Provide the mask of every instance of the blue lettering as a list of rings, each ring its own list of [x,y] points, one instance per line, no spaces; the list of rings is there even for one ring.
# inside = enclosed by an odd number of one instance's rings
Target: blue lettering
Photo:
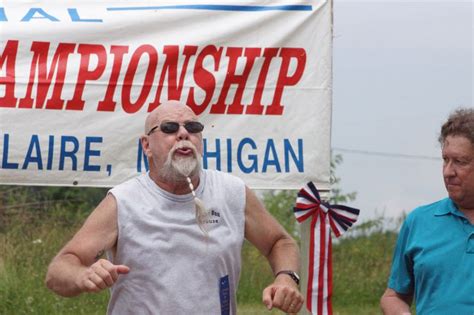
[[[267,139],[262,142],[257,144],[254,139],[248,137],[236,140],[229,138],[222,139],[218,138],[212,140],[203,138],[203,153],[202,160],[204,169],[208,169],[212,167],[216,169],[232,173],[234,164],[235,163],[237,170],[247,174],[252,173],[267,173],[271,171],[279,173],[283,172],[288,173],[295,170],[300,173],[304,171],[303,143],[303,139],[295,139],[293,143],[291,139],[285,139],[280,143],[276,143],[274,139]],[[137,172],[142,172],[143,164],[148,171],[148,159],[143,151],[140,141],[138,143]],[[265,146],[265,151],[263,152],[263,146]]]
[[[144,163],[145,169],[147,172],[149,169],[148,157],[145,154],[142,148],[141,143],[139,138],[138,142],[138,146],[137,167],[137,172],[142,172],[142,163]]]
[[[112,165],[110,164],[108,164],[106,168],[108,175],[109,176],[111,176],[112,170]]]
[[[245,145],[250,145],[252,149],[256,149],[256,145],[254,141],[249,138],[245,138],[239,143],[237,153],[237,161],[240,169],[245,173],[251,173],[252,171],[256,173],[258,172],[258,159],[257,155],[253,154],[249,154],[248,156],[248,160],[252,161],[253,163],[248,167],[243,164],[242,157],[242,152]]]
[[[66,157],[70,158],[72,163],[72,167],[71,169],[75,171],[77,170],[77,159],[76,154],[79,148],[79,143],[76,137],[70,136],[62,136],[61,138],[60,155],[59,170],[64,170],[64,165]],[[72,143],[73,147],[72,150],[66,151],[66,147],[68,143]]]
[[[8,21],[7,17],[5,13],[5,9],[4,8],[0,8],[0,22],[6,22]]]
[[[76,22],[103,22],[103,20],[101,19],[84,19],[80,17],[76,8],[67,8],[68,12],[71,18],[71,21]]]
[[[206,169],[208,168],[208,158],[215,158],[216,160],[216,168],[217,170],[221,170],[221,161],[220,150],[221,152],[220,145],[220,139],[216,139],[215,142],[215,146],[216,148],[214,152],[212,152],[208,151],[207,140],[208,139],[203,139],[203,168]]]
[[[273,139],[269,139],[266,148],[264,158],[262,170],[262,173],[265,173],[267,171],[267,167],[270,165],[274,165],[278,173],[281,173],[281,168],[279,164],[278,158]],[[273,157],[273,159],[271,159],[270,154],[270,152]]]
[[[9,134],[4,134],[3,156],[2,161],[2,168],[5,169],[18,169],[19,165],[18,163],[9,163],[8,160],[9,140]]]
[[[231,151],[232,145],[232,141],[231,139],[227,139],[226,142],[227,142],[227,146],[228,150],[227,151],[227,170],[228,172],[232,172],[232,149]]]
[[[59,22],[60,20],[53,16],[48,14],[41,8],[30,8],[26,15],[20,20],[23,22],[28,22],[32,19],[47,19],[53,22]],[[41,16],[35,16],[35,15],[37,13]]]
[[[303,146],[303,141],[302,139],[298,139],[298,159],[296,156],[295,152],[292,147],[290,142],[288,139],[284,139],[284,152],[285,168],[285,172],[290,172],[289,157],[290,154],[294,163],[297,168],[298,172],[304,172]]]
[[[102,143],[102,137],[86,137],[85,149],[84,156],[84,171],[100,171],[100,165],[90,165],[90,157],[93,156],[100,156],[100,150],[92,150],[91,147],[91,143]]]
[[[23,164],[22,169],[27,169],[29,163],[37,163],[38,167],[38,171],[43,169],[43,165],[42,160],[38,135],[32,135],[27,153]],[[33,156],[33,150],[37,151],[36,152],[35,156]]]
[[[54,149],[54,136],[50,135],[49,137],[48,152],[47,169],[48,170],[52,170],[53,157]]]

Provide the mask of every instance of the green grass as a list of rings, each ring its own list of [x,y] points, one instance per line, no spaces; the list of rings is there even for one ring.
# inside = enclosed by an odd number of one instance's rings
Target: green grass
[[[28,217],[15,217],[9,224],[7,230],[0,234],[0,250],[2,254],[0,262],[0,314],[105,314],[108,297],[107,292],[90,295],[84,295],[74,299],[67,299],[54,295],[45,287],[44,282],[47,266],[52,258],[76,229],[78,225],[67,226],[68,218],[53,215],[49,217],[38,214],[38,218]]]
[[[334,247],[333,256],[334,271],[333,272],[334,289],[333,304],[344,308],[358,306],[363,307],[369,305],[378,305],[381,296],[385,290],[390,270],[392,253],[396,238],[396,234],[392,232],[378,232],[367,236],[363,235],[355,238],[348,238],[344,239]]]

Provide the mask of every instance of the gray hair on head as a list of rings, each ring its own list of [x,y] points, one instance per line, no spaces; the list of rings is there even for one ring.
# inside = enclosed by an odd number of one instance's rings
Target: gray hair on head
[[[447,121],[442,125],[440,134],[438,140],[442,146],[448,136],[462,136],[466,138],[474,145],[474,108],[459,108],[452,113],[449,117]]]
[[[208,236],[208,232],[205,226],[206,221],[209,213],[204,204],[196,195],[191,179],[187,176],[186,178],[193,196],[194,197],[195,207],[195,212],[196,220],[200,229],[204,233],[206,237]]]

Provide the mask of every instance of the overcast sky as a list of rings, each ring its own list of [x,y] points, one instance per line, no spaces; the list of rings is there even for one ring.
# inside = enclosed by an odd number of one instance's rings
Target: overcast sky
[[[473,3],[469,1],[366,1],[334,0],[334,71],[332,133],[332,145],[334,153],[343,155],[344,162],[336,169],[344,192],[358,192],[357,200],[350,204],[361,209],[361,221],[383,214],[387,217],[396,217],[420,205],[430,203],[447,196],[443,185],[441,169],[442,165],[441,159],[429,159],[440,157],[440,146],[437,141],[440,127],[451,111],[460,106],[473,107]],[[420,156],[419,158],[402,158],[398,154]],[[388,156],[376,155],[377,151],[394,155]],[[367,153],[355,153],[363,150]]]

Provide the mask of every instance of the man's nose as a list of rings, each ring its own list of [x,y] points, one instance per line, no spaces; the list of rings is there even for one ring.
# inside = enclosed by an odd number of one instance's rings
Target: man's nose
[[[446,177],[452,177],[456,174],[454,166],[452,161],[446,161],[443,166],[443,176]]]
[[[189,133],[184,126],[185,125],[180,125],[178,130],[177,132],[177,136],[179,140],[188,140],[189,138]]]

